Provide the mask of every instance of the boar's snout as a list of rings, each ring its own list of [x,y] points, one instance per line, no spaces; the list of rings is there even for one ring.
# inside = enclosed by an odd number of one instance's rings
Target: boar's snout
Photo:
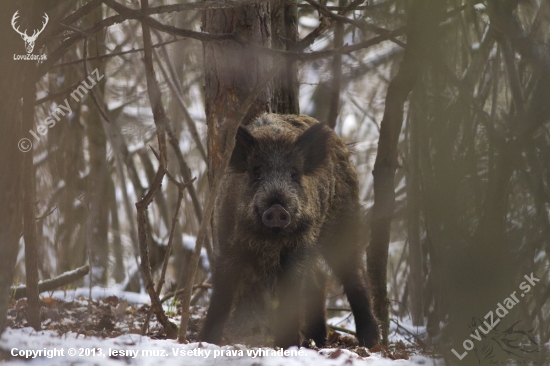
[[[273,228],[284,228],[290,224],[291,218],[290,214],[279,204],[274,204],[267,210],[263,213],[262,218],[263,223],[268,227]]]

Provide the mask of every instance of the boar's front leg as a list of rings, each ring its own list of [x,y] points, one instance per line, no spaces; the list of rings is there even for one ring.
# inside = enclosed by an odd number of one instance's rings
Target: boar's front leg
[[[224,326],[229,316],[237,288],[241,278],[239,268],[235,263],[230,263],[227,259],[222,257],[219,263],[216,263],[213,273],[212,286],[213,290],[210,304],[204,324],[199,335],[199,340],[211,343],[219,344],[222,337]]]
[[[303,274],[304,263],[300,255],[292,255],[287,256],[281,260],[281,271],[277,280],[277,297],[278,301],[276,305],[274,331],[274,345],[285,349],[292,346],[300,346],[300,316],[302,304]]]
[[[321,347],[325,346],[327,337],[325,297],[326,285],[326,276],[323,270],[317,264],[309,270],[309,272],[305,279],[304,288],[304,299],[305,321],[303,333],[305,338],[303,343],[307,343],[310,339],[314,341],[317,347]]]

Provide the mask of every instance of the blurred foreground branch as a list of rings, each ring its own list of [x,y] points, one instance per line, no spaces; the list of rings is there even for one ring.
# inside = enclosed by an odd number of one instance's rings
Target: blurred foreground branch
[[[387,265],[391,223],[395,207],[395,200],[394,179],[398,164],[398,158],[397,146],[403,122],[403,115],[404,105],[417,80],[422,73],[426,55],[434,44],[433,38],[437,31],[437,20],[442,18],[435,15],[442,6],[436,1],[417,1],[413,2],[407,28],[407,47],[398,72],[389,85],[386,98],[384,115],[381,124],[379,141],[376,159],[373,172],[374,192],[373,218],[371,224],[371,241],[367,251],[367,268],[374,301],[374,312],[382,324],[383,343],[388,343],[389,320],[387,288]]]

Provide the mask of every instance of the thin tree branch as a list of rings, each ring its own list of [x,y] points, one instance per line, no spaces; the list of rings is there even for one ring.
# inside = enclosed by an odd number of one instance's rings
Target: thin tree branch
[[[149,8],[145,13],[149,15],[154,14],[166,13],[183,11],[188,10],[199,10],[222,9],[253,5],[268,1],[269,0],[240,0],[238,1],[210,1],[178,4],[166,5],[155,7]]]
[[[189,186],[195,182],[196,177],[189,181],[185,183],[181,183],[176,180],[167,170],[166,173],[170,181],[177,186],[178,190],[178,196],[175,209],[174,215],[172,221],[171,229],[162,268],[161,271],[161,275],[157,284],[157,293],[159,296],[163,286],[171,250],[176,227],[178,222],[179,212],[183,198],[184,194],[184,190]]]
[[[304,0],[309,3],[316,8],[324,15],[338,22],[350,24],[355,26],[362,30],[371,31],[379,35],[388,35],[391,31],[386,29],[353,19],[348,18],[344,16],[334,13],[328,9],[325,5],[321,4],[314,0]],[[404,43],[398,40],[394,36],[390,36],[389,39],[402,47],[406,47]]]
[[[328,326],[332,329],[338,331],[350,334],[355,336],[356,334],[356,332],[348,329],[346,328],[341,327],[329,324]]]
[[[103,55],[96,56],[92,57],[88,57],[88,60],[102,60],[102,59],[114,57],[133,53],[140,52],[144,50],[144,48],[136,48],[138,49],[133,49],[125,51],[115,52]],[[70,65],[80,63],[84,61],[84,59],[76,59],[78,60],[69,61],[57,64],[51,67],[54,68],[61,67]],[[157,48],[169,44],[186,40],[187,39],[181,38],[179,39],[175,39],[168,41],[152,45],[153,48]],[[39,99],[41,100],[45,98]],[[76,85],[79,83],[75,84]]]
[[[331,129],[335,128],[340,109],[340,93],[342,85],[342,54],[338,54],[332,57],[332,75],[330,88],[329,107],[329,111],[326,123]],[[334,32],[334,48],[337,49],[343,47],[344,33],[344,23],[338,22],[335,27]],[[340,0],[341,3],[346,0]]]
[[[184,190],[194,182],[197,178],[194,178],[186,183],[179,183],[167,170],[166,174],[171,182],[178,188],[178,197],[176,203],[175,211],[172,220],[172,224],[164,258],[160,277],[157,283],[157,287],[156,291],[158,297],[160,295],[165,280],[165,276],[171,252],[175,230],[178,222],[179,212],[184,195]],[[142,335],[145,335],[153,310],[152,306],[149,311],[142,327]],[[156,157],[160,160],[160,158],[153,149],[152,150]],[[164,301],[160,300],[161,304]]]
[[[179,29],[171,26],[165,26],[161,23],[149,17],[140,11],[130,9],[120,4],[113,0],[102,0],[108,7],[114,7],[120,10],[118,15],[109,17],[81,31],[88,35],[94,34],[109,26],[119,23],[129,19],[133,19],[148,18],[154,24],[165,27]],[[44,75],[68,50],[72,46],[84,37],[82,33],[76,32],[62,42],[48,57],[48,59],[38,67],[38,72],[37,77]],[[183,34],[183,37],[198,39],[202,41],[227,40],[231,38],[231,35],[218,36],[214,35],[182,29],[181,28],[178,34]]]
[[[164,32],[183,37],[192,38],[201,41],[219,41],[230,40],[233,38],[233,34],[222,35],[218,35],[184,29],[166,25],[148,16],[147,11],[133,10],[113,0],[102,0],[106,5],[116,11],[119,15],[124,17],[124,20],[132,19],[136,19],[147,25],[148,27],[152,27]]]
[[[59,23],[66,24],[71,24],[80,19],[91,12],[92,11],[97,7],[101,5],[102,1],[100,0],[92,0],[90,1],[67,16],[59,21]]]
[[[168,63],[172,76],[171,80],[166,71],[155,52],[163,76],[171,88],[172,92],[176,95],[176,98],[186,117],[186,121],[189,129],[196,144],[203,157],[204,161],[206,161],[206,153],[199,136],[192,118],[189,114],[181,96],[183,92],[178,82],[174,83],[172,80],[177,80],[175,71],[168,57],[168,53],[165,53],[165,57]],[[185,180],[189,182],[191,175],[191,171],[183,155],[179,146],[179,142],[172,128],[171,123],[167,123],[166,129],[168,137],[168,141],[172,147],[176,155],[180,168],[180,172]],[[195,214],[199,223],[202,221],[202,209],[194,186],[190,185],[188,190],[192,201]],[[205,244],[205,247],[209,261],[213,260],[212,246],[207,237]]]
[[[176,99],[184,115],[184,119],[199,152],[205,162],[207,162],[207,156],[206,151],[202,143],[194,121],[186,107],[183,100],[182,91],[178,81],[176,73],[165,49],[163,47],[163,54],[171,75],[169,76],[166,70],[162,64],[161,60],[156,51],[157,50],[153,50],[164,78]]]
[[[235,35],[231,34],[223,34],[219,35],[193,31],[163,24],[139,11],[128,8],[114,0],[101,0],[107,5],[119,13],[118,15],[107,18],[81,31],[88,35],[98,32],[107,27],[131,19],[137,19],[151,27],[166,33],[187,38],[195,39],[203,42],[218,41],[239,41]],[[367,41],[366,43],[361,43],[357,45],[345,47],[341,50],[316,53],[315,52],[309,53],[304,56],[298,54],[288,53],[288,51],[276,50],[256,46],[253,48],[260,48],[267,53],[279,53],[283,56],[306,61],[332,56],[338,53],[348,53],[363,48],[371,46],[371,42]],[[48,59],[38,67],[38,77],[44,75],[68,50],[68,49],[85,36],[77,32],[62,42],[60,46],[49,55]],[[379,43],[384,40],[392,39],[402,33],[397,31],[387,31],[384,38],[373,39],[374,44]],[[349,6],[347,11],[353,10]],[[249,45],[245,41],[245,45]]]
[[[89,265],[85,265],[74,270],[66,272],[54,278],[38,282],[38,292],[41,293],[45,292],[52,291],[58,288],[69,284],[80,279],[86,275],[89,271]],[[18,286],[12,286],[10,289],[10,293],[13,294],[14,299],[19,299],[27,296],[26,291],[26,285],[20,285]]]
[[[167,118],[162,103],[160,90],[155,75],[152,58],[152,45],[149,27],[142,22],[142,28],[144,48],[144,63],[146,74],[148,94],[153,114],[156,130],[159,149],[159,166],[153,182],[151,184],[150,188],[143,198],[135,204],[137,211],[138,231],[141,262],[140,264],[146,289],[151,299],[151,306],[159,321],[163,326],[167,337],[171,339],[177,337],[177,326],[170,321],[164,312],[158,295],[155,289],[151,273],[147,243],[147,208],[161,187],[162,181],[165,175],[167,163],[167,157],[165,129]],[[141,6],[145,11],[148,7],[148,0],[141,0]]]
[[[180,295],[184,293],[184,288],[168,293],[161,298],[161,303],[163,303],[173,297]],[[212,285],[207,283],[203,283],[201,284],[197,284],[193,285],[193,289],[209,289],[213,286]]]
[[[371,47],[384,41],[389,40],[394,37],[405,33],[407,27],[402,27],[383,35],[380,35],[353,45],[345,45],[336,49],[330,50],[307,52],[292,50],[288,51],[263,47],[252,43],[246,40],[241,35],[235,35],[235,40],[241,44],[250,48],[255,51],[270,55],[277,57],[282,57],[304,61],[310,61],[342,54],[348,54],[352,52]]]
[[[176,155],[180,169],[180,173],[184,179],[184,180],[189,181],[191,178],[191,170],[184,157],[179,146],[179,142],[172,129],[171,125],[167,124],[166,128],[169,142]],[[190,185],[188,191],[192,201],[195,214],[199,223],[203,221],[203,211],[199,200],[198,195],[193,185]],[[209,261],[212,261],[213,259],[212,247],[208,238],[206,238],[205,245]]]
[[[98,100],[93,89],[94,88],[89,88],[89,93],[93,103],[104,121],[110,124],[111,123],[109,118],[106,113],[103,109]],[[89,79],[89,73],[87,59],[88,37],[87,35],[84,39],[84,65],[85,79]]]
[[[192,31],[162,24],[156,20],[147,16],[140,12],[128,8],[120,4],[113,0],[102,0],[109,6],[122,15],[126,15],[128,19],[137,19],[151,27],[163,32],[176,36],[186,37],[208,42],[213,41],[234,41],[269,55],[287,57],[304,61],[315,60],[321,58],[330,57],[336,54],[343,54],[348,53],[374,45],[404,33],[405,26],[393,31],[384,30],[381,35],[354,45],[346,46],[336,50],[321,51],[315,52],[305,53],[295,50],[289,51],[273,49],[260,46],[248,41],[241,34],[221,34],[217,35]]]

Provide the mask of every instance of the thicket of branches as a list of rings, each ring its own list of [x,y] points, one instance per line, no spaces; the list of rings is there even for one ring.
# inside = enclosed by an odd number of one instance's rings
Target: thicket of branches
[[[208,233],[211,204],[237,124],[266,109],[281,113],[305,113],[323,121],[354,146],[354,157],[368,214],[369,270],[379,317],[387,323],[410,317],[415,325],[426,326],[427,333],[416,336],[445,354],[458,347],[471,331],[469,323],[483,316],[516,289],[525,274],[535,273],[542,282],[515,307],[505,324],[522,320],[521,327],[533,330],[541,345],[550,341],[548,270],[550,239],[550,102],[550,4],[543,0],[340,1],[320,3],[314,0],[294,1],[195,2],[82,0],[38,3],[20,10],[22,23],[37,24],[45,11],[51,19],[34,50],[48,55],[47,62],[14,64],[10,58],[14,48],[23,50],[19,37],[8,37],[10,19],[18,5],[2,4],[2,37],[9,38],[1,61],[9,75],[2,82],[3,106],[1,112],[6,130],[2,137],[2,218],[10,218],[0,239],[5,249],[1,286],[46,279],[89,263],[92,271],[84,283],[104,286],[116,283],[131,292],[158,281],[150,293],[166,292],[184,288],[191,304],[208,301],[208,292],[201,285],[192,293],[190,284],[207,282],[213,245]],[[257,70],[245,70],[258,77],[235,93],[236,106],[214,105],[212,69],[240,66],[230,58],[235,55],[256,60]],[[71,109],[27,154],[17,150],[16,143],[67,99]],[[215,29],[216,12],[252,12],[263,32],[236,22],[231,33]],[[70,93],[96,69],[103,77],[81,101],[70,97]],[[38,272],[33,274],[33,265],[23,261],[34,256]],[[538,360],[548,357],[543,347]]]

